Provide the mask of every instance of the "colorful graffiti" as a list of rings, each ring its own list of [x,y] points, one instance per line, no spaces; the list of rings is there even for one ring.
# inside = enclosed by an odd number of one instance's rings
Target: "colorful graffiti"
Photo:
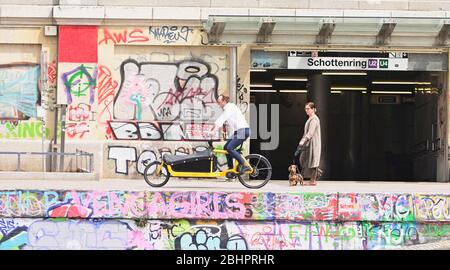
[[[25,191],[18,190],[14,191],[0,191],[0,216],[7,217],[15,217],[19,216],[34,217],[73,217],[84,218],[91,217],[95,218],[100,217],[119,217],[123,216],[130,217],[140,217],[144,215],[144,201],[145,197],[143,192],[124,192],[120,191],[114,192],[101,192],[71,191]]]
[[[150,122],[118,121],[111,121],[109,124],[113,135],[116,140],[148,140],[179,141],[192,141],[199,140],[204,141],[206,136],[206,132],[210,131],[213,128],[214,124],[210,123],[194,123],[172,122],[160,122],[154,121]],[[220,133],[216,131],[216,134],[210,138],[214,140],[219,140]]]
[[[51,61],[53,62],[48,63],[47,68],[47,76],[48,84],[52,85],[56,85],[57,81],[56,82],[57,76],[57,74],[56,61]]]
[[[397,223],[393,223],[387,222],[385,223],[362,223],[362,227],[363,233],[366,237],[367,241],[364,242],[364,249],[382,249],[388,246],[397,246],[419,244],[419,235],[416,224],[407,222]]]
[[[347,200],[344,214],[340,213],[340,193],[306,193],[292,194],[233,192],[204,192],[198,191],[176,192],[68,191],[11,190],[0,192],[0,249],[146,249],[255,250],[356,250],[392,249],[450,239],[450,224],[446,221],[431,220],[429,215],[425,223],[416,221],[432,210],[428,202],[430,197],[435,201],[445,201],[450,195],[403,194],[404,198],[410,198],[420,204],[417,208],[411,208],[414,221],[396,220],[373,221],[356,219],[354,215],[348,215],[348,209],[366,211],[367,204],[356,203],[363,198],[395,198],[399,201],[400,195],[376,194],[342,194],[343,198],[357,198],[352,208]],[[379,208],[374,217],[386,219],[400,219],[395,215],[381,213]],[[442,219],[439,215],[432,218]]]
[[[98,114],[97,118],[100,125],[104,125],[106,129],[105,134],[105,139],[113,139],[112,134],[108,122],[113,119],[113,107],[114,96],[116,89],[118,85],[118,82],[112,78],[112,74],[109,68],[103,65],[99,65],[97,82],[98,80]]]
[[[36,108],[38,100],[38,86],[39,66],[36,64],[28,63],[26,64],[16,64],[0,65],[0,119],[7,120],[14,120],[27,119],[30,117],[37,117],[37,112]]]
[[[127,224],[115,221],[110,222],[106,221],[100,222],[94,222],[75,220],[69,220],[61,222],[50,220],[40,220],[32,223],[28,228],[28,242],[31,249],[118,249],[122,249],[127,246],[128,231]]]
[[[28,244],[28,239],[27,226],[20,226],[15,220],[11,219],[0,219],[0,250],[17,250],[22,249]]]
[[[57,61],[52,61],[47,64],[47,88],[42,91],[42,99],[41,101],[43,109],[49,112],[51,112],[55,111],[56,97],[57,74],[56,62]]]
[[[0,124],[0,138],[13,139],[42,139],[43,128],[42,121],[2,121]],[[45,137],[48,138],[49,134],[49,130],[50,129],[46,128],[45,133]]]
[[[419,221],[450,221],[450,196],[446,195],[440,195],[436,194],[432,195],[428,195],[424,194],[425,195],[418,195],[414,196],[415,218]]]
[[[166,25],[164,26],[152,26],[147,29],[140,28],[120,29],[111,29],[103,28],[99,37],[98,45],[114,45],[137,44],[153,44],[157,43],[164,44],[190,44],[194,35],[194,29],[189,26],[174,26]]]
[[[414,220],[413,209],[413,202],[411,194],[381,194],[350,193],[348,194],[340,194],[339,199],[339,212],[341,220],[354,220],[377,221],[410,221]]]
[[[97,68],[95,64],[84,64],[64,68],[71,70],[62,74],[61,79],[63,83],[64,91],[60,91],[66,99],[61,98],[60,101],[68,104],[67,111],[66,126],[65,124],[66,133],[69,139],[79,138],[78,139],[86,138],[86,134],[91,132],[91,123],[95,123],[97,110],[94,103],[97,78]]]
[[[94,104],[94,90],[96,86],[97,72],[97,68],[95,67],[84,65],[82,64],[69,71],[62,74],[62,80],[64,84],[67,101],[67,104],[72,104],[74,97],[78,98],[89,97],[89,104]]]
[[[120,67],[121,77],[121,84],[114,102],[114,117],[116,120],[161,121],[214,121],[220,113],[219,107],[216,102],[217,94],[218,81],[217,77],[210,72],[211,68],[207,63],[201,60],[187,60],[175,63],[139,63],[134,60],[130,59],[123,62]]]
[[[115,31],[104,28],[102,34],[104,36],[100,35],[98,45],[103,45],[101,44],[108,45],[108,41],[115,45],[120,44],[143,43],[149,41],[149,37],[144,33],[144,30],[137,28],[130,30],[124,29],[126,30],[117,30]]]
[[[224,219],[257,220],[321,221],[327,221],[331,222],[342,221],[348,222],[359,221],[378,223],[383,222],[415,222],[419,221],[448,222],[448,217],[437,215],[433,217],[429,216],[424,221],[423,216],[437,210],[430,209],[427,203],[431,196],[434,200],[445,201],[449,199],[450,195],[402,194],[384,194],[384,198],[397,198],[397,204],[402,197],[415,201],[416,208],[411,208],[407,215],[403,211],[400,215],[380,213],[379,209],[375,216],[366,204],[355,202],[351,209],[357,209],[361,212],[369,213],[357,216],[349,214],[350,203],[346,202],[347,208],[341,207],[351,193],[286,193],[215,192],[136,192],[114,191],[55,191],[14,190],[10,191],[0,191],[0,217],[51,217],[112,218],[129,218],[142,217],[154,219],[163,218]],[[382,198],[381,194],[357,194],[359,198],[374,196]],[[147,152],[149,157],[157,158],[154,152]]]
[[[277,219],[300,220],[337,220],[337,193],[300,193],[298,194],[278,194],[276,203],[277,209]]]
[[[244,196],[242,193],[208,192],[168,192],[166,193],[156,193],[148,194],[146,206],[147,208],[147,213],[150,218],[156,218],[162,215],[171,218],[181,218],[212,219],[242,219],[246,218],[246,207],[242,200]]]
[[[128,218],[143,217],[156,219],[161,217],[172,218],[180,218],[187,217],[201,219],[226,219],[230,218],[243,219],[265,219],[274,217],[274,197],[272,193],[265,194],[266,198],[261,198],[265,195],[251,193],[203,192],[132,192],[112,191],[108,192],[94,191],[90,192],[82,191],[1,191],[0,195],[0,217],[38,217],[105,218]],[[265,199],[263,204],[259,199]]]
[[[212,220],[206,221],[179,219],[175,220],[159,219],[147,220],[143,223],[127,219],[44,219],[16,218],[14,219],[0,219],[0,227],[7,223],[7,230],[1,230],[0,237],[0,249],[99,249],[194,250],[362,250],[393,249],[427,243],[434,243],[438,239],[428,236],[427,225],[411,223],[387,223],[353,222],[342,223],[328,222],[245,221],[239,220]],[[449,239],[448,235],[439,239]]]
[[[219,250],[223,249],[232,250],[246,250],[247,246],[246,241],[239,235],[234,235],[228,238],[224,239],[224,237],[219,234],[211,235],[205,229],[201,229],[192,234],[188,232],[183,234],[176,239],[175,244],[175,249],[180,250]]]
[[[94,34],[92,28],[74,27],[61,27],[65,32],[63,40],[70,46],[74,36],[84,31],[88,31],[90,39],[96,38],[95,49],[84,49],[82,59],[65,52],[67,58],[59,59],[58,68],[61,74],[58,79],[58,103],[72,105],[66,113],[71,114],[75,107],[80,112],[80,106],[84,106],[85,115],[93,115],[88,119],[67,120],[66,129],[69,139],[131,139],[121,133],[129,127],[141,129],[137,141],[146,136],[159,134],[160,138],[150,138],[154,140],[204,140],[204,129],[209,127],[222,111],[216,102],[218,91],[218,77],[226,76],[226,58],[222,53],[212,56],[197,48],[185,50],[180,54],[169,50],[142,52],[139,49],[132,55],[117,52],[118,56],[114,58],[115,63],[107,59],[98,60],[98,48],[108,50],[117,45],[192,43],[198,36],[196,30],[188,26],[153,26],[146,29],[138,27],[134,28],[102,28]],[[219,71],[219,61],[223,67]],[[126,127],[114,130],[113,127]],[[153,122],[158,124],[148,124]]]
[[[70,139],[78,136],[79,138],[83,138],[84,134],[90,131],[89,125],[89,121],[95,121],[95,112],[91,109],[91,105],[83,103],[79,103],[76,105],[69,105],[67,110],[68,112],[66,127],[66,133]]]
[[[70,201],[55,205],[49,207],[47,211],[49,217],[54,217],[81,218],[87,218],[91,217],[92,213],[92,209],[89,208],[78,204],[75,204],[73,200]]]

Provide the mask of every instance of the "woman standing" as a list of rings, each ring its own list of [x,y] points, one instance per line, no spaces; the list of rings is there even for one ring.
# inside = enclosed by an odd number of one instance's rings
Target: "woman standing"
[[[305,106],[305,111],[308,116],[308,120],[306,121],[304,129],[304,133],[299,143],[300,148],[302,149],[300,157],[300,162],[302,169],[302,173],[305,177],[310,175],[310,185],[316,185],[316,182],[321,175],[322,175],[322,171],[319,167],[320,160],[321,156],[321,136],[320,121],[316,113],[316,108],[314,102],[308,102]]]

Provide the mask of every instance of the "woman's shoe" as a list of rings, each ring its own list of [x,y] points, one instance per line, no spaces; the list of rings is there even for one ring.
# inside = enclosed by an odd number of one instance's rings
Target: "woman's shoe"
[[[317,168],[314,172],[310,180],[310,181],[309,185],[312,186],[316,186],[317,184],[317,180],[319,179],[323,172],[321,169]]]

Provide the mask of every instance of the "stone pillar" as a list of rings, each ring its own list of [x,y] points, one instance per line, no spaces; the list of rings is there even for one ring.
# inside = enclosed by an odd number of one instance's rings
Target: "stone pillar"
[[[320,167],[324,172],[321,179],[326,179],[327,175],[327,143],[328,131],[327,127],[328,113],[327,109],[330,92],[331,85],[330,84],[330,78],[319,73],[320,74],[312,74],[308,77],[307,94],[307,102],[314,102],[317,109],[316,113],[320,120],[321,128],[321,142],[322,140],[321,149],[321,156]]]
[[[351,180],[356,180],[360,178],[361,159],[360,155],[361,151],[361,118],[362,114],[361,105],[361,99],[362,93],[359,91],[347,91],[347,102],[348,106],[346,111],[349,116],[349,128],[348,137],[343,139],[348,141],[348,147],[345,160],[346,160],[343,165],[345,166],[344,171],[347,178]]]

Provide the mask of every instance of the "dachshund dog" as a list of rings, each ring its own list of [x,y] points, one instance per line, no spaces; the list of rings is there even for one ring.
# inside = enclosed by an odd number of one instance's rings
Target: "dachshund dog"
[[[304,181],[303,177],[298,171],[297,165],[293,165],[295,164],[288,166],[289,176],[289,180],[290,186],[295,186],[298,184],[299,184],[303,186],[304,184],[303,179]]]

